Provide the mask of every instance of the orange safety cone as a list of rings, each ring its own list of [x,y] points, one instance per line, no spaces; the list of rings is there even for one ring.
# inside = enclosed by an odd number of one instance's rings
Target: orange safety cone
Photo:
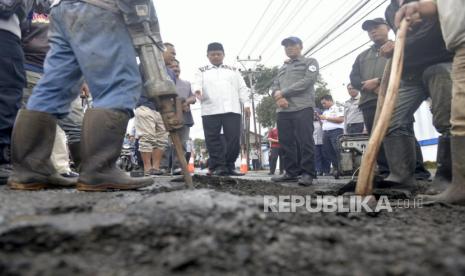
[[[191,156],[189,160],[188,167],[188,172],[190,173],[194,173],[195,169],[194,164],[194,158]]]
[[[242,158],[241,161],[240,172],[245,174],[246,173],[248,172],[248,167],[247,160],[246,158]]]

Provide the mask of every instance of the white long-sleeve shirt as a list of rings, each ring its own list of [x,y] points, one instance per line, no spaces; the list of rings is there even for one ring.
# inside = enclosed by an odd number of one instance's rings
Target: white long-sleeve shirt
[[[244,80],[239,71],[233,67],[225,65],[216,66],[212,65],[199,68],[196,74],[194,82],[192,82],[192,92],[201,91],[202,95],[201,104],[201,116],[229,113],[234,113],[241,114],[241,102],[246,107],[250,107],[249,93],[249,89],[246,85]]]

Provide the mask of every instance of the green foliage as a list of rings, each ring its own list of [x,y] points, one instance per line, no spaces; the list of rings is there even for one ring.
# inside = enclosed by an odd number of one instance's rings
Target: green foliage
[[[195,152],[200,153],[201,151],[201,149],[206,149],[205,141],[204,139],[196,138],[195,140],[194,138],[193,144],[194,142],[194,146]]]
[[[315,85],[315,106],[318,108],[323,109],[322,105],[320,100],[322,96],[331,94],[331,91],[327,88],[327,84],[322,78],[320,74]]]
[[[261,101],[256,108],[257,120],[263,127],[269,127],[267,128],[273,127],[276,123],[276,105],[274,100],[272,96],[265,96]]]
[[[277,75],[278,71],[278,67],[276,66],[272,68],[268,68],[261,66],[263,67],[259,67],[260,70],[257,74],[255,88],[256,93],[262,95],[270,95],[270,87],[272,86],[274,79]]]

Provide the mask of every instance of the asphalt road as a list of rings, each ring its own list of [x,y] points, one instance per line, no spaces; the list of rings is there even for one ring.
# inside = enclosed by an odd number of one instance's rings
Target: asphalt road
[[[264,173],[250,174],[239,179],[195,177],[195,190],[185,189],[182,183],[170,183],[170,177],[156,177],[154,186],[135,192],[84,193],[73,190],[61,190],[32,192],[14,191],[0,185],[0,275],[389,275],[465,275],[465,207],[442,205],[423,206],[416,208],[401,208],[396,198],[405,198],[404,194],[390,193],[394,208],[392,212],[383,211],[378,213],[352,212],[311,213],[302,207],[291,213],[264,213],[264,196],[293,195],[334,195],[346,180],[320,179],[313,187],[307,188],[291,184],[274,184]],[[423,182],[419,191],[429,184]]]

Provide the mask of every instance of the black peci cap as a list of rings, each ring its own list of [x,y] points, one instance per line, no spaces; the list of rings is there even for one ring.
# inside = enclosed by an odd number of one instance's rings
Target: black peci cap
[[[224,49],[222,44],[217,42],[213,42],[208,45],[207,52],[214,51],[220,51],[224,52]]]

